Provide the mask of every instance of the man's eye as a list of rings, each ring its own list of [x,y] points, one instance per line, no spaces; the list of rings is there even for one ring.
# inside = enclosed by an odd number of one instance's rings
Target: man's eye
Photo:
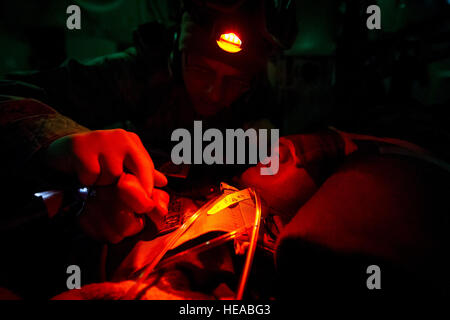
[[[235,88],[238,88],[244,91],[250,89],[250,83],[244,79],[232,78],[230,80],[231,85]]]
[[[189,70],[193,72],[201,74],[210,75],[214,74],[214,72],[206,68],[197,66],[189,66],[188,69]]]

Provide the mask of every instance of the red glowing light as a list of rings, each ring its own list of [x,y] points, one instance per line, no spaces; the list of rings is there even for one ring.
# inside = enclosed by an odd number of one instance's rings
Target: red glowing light
[[[223,50],[227,52],[234,53],[238,52],[242,50],[241,45],[242,47],[242,42],[240,38],[234,33],[227,33],[225,34],[221,34],[219,40],[216,40],[219,47]]]

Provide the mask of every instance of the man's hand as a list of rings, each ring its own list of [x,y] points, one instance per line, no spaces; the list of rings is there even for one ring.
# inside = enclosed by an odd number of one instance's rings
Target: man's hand
[[[111,225],[116,226],[114,234],[114,243],[122,236],[128,236],[139,232],[143,226],[143,220],[136,214],[149,213],[155,210],[164,215],[167,211],[168,195],[162,191],[154,189],[154,186],[161,187],[167,184],[167,179],[163,174],[154,169],[152,160],[136,134],[119,129],[113,130],[102,130],[65,136],[53,142],[46,151],[44,158],[47,165],[58,171],[76,176],[81,184],[85,186],[97,186],[100,194],[107,194],[110,198],[102,196],[105,202],[120,202],[120,214],[103,215],[99,213],[95,214],[92,210],[85,215],[82,226],[96,225],[97,228],[89,228],[88,232],[95,237],[112,241],[111,232],[102,232],[101,230],[111,229]],[[103,186],[110,186],[104,191]]]
[[[69,135],[56,140],[48,148],[46,155],[47,164],[54,168],[67,173],[76,173],[80,182],[85,186],[98,185],[109,185],[115,183],[124,171],[131,173],[138,177],[145,191],[151,196],[154,180],[156,185],[164,185],[167,181],[163,175],[154,169],[153,162],[136,134],[120,129],[113,130],[101,130],[84,133]]]
[[[152,200],[154,207],[139,207],[142,203],[141,199],[145,197],[137,177],[131,174],[123,174],[119,179],[118,183],[114,185],[103,187],[97,187],[93,196],[89,198],[83,212],[79,218],[79,223],[85,233],[96,240],[117,243],[121,241],[125,238],[139,233],[145,227],[145,214],[166,214],[169,200],[169,196],[166,192],[154,188]]]

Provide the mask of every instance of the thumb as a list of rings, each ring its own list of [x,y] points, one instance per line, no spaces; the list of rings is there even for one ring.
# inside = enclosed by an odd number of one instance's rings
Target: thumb
[[[147,193],[142,186],[136,176],[132,174],[122,173],[117,183],[118,195],[122,202],[136,213],[143,213],[152,211],[154,209],[155,205],[154,201],[148,197]]]
[[[163,187],[167,185],[168,181],[166,177],[163,173],[160,172],[155,169],[154,172],[154,185],[157,187]]]
[[[158,189],[154,189],[153,192],[153,200],[155,203],[155,208],[160,215],[165,215],[168,213],[169,195],[168,193],[162,190]]]

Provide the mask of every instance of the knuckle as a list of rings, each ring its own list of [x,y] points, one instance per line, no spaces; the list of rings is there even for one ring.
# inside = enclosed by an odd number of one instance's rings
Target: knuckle
[[[130,132],[127,132],[128,135],[134,139],[139,139],[138,135],[134,132],[128,131]]]
[[[129,137],[133,142],[137,144],[141,144],[141,141],[139,137],[136,133],[132,132],[127,132]]]
[[[91,141],[91,139],[100,139],[102,138],[104,134],[103,135],[103,131],[99,130],[95,130],[90,132],[84,137],[89,137]]]
[[[142,145],[142,143],[141,139],[137,133],[133,132],[129,132],[133,140],[137,143]]]
[[[116,128],[118,129],[112,129],[111,132],[119,136],[121,136],[126,135],[127,131],[121,128]]]

